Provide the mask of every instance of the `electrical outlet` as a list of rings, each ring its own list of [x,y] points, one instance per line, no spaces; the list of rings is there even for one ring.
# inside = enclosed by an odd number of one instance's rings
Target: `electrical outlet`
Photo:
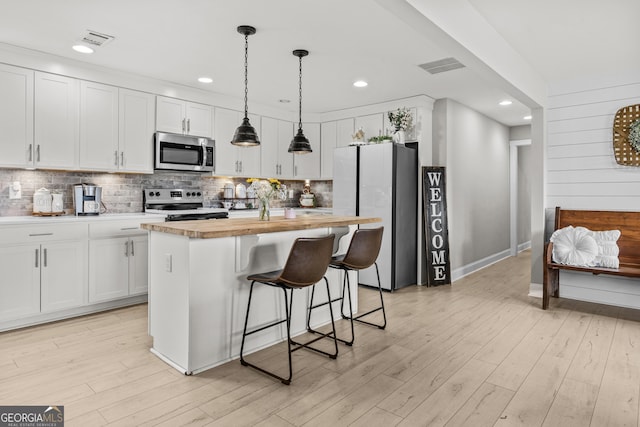
[[[9,187],[9,198],[12,199],[21,199],[22,195],[21,194],[21,185],[19,181],[14,181]]]

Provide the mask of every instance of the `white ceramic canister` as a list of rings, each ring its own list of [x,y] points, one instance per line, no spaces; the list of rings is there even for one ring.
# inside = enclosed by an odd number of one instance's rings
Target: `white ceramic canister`
[[[51,193],[48,189],[44,188],[40,188],[34,192],[33,201],[33,213],[48,213],[52,211],[52,200]]]

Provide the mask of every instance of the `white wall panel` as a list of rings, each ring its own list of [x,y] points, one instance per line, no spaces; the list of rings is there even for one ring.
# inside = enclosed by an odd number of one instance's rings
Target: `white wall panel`
[[[612,131],[613,119],[617,110],[628,105],[640,103],[640,76],[630,81],[621,80],[589,88],[572,89],[554,88],[555,94],[550,94],[547,126],[548,132],[546,202],[547,207],[561,206],[566,209],[616,210],[640,211],[640,167],[619,166],[615,160],[612,147]],[[560,293],[561,297],[629,307],[640,308],[640,281],[603,275],[597,276],[562,271],[560,275]]]

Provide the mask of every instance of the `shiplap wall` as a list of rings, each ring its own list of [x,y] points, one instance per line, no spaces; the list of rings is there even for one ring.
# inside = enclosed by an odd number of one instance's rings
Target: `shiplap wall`
[[[640,211],[640,167],[619,166],[614,159],[612,143],[612,127],[615,114],[621,107],[640,103],[640,78],[567,88],[556,87],[549,98],[547,130],[547,170],[546,207],[560,206],[569,209],[618,210]],[[594,276],[590,274],[561,271],[560,276],[560,297],[628,307],[640,308],[640,281],[609,276]]]
[[[640,103],[640,78],[635,81],[628,81],[606,87],[596,87],[579,90],[573,89],[569,92],[552,94],[549,99],[547,130],[547,207],[560,206],[564,208],[616,210],[640,210],[640,168],[617,165],[613,154],[612,139],[612,126],[616,111],[625,106]]]

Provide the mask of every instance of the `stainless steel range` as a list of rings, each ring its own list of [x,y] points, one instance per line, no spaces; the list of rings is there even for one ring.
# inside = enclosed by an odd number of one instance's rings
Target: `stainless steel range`
[[[153,213],[166,214],[166,221],[179,221],[228,218],[228,211],[223,208],[204,208],[204,198],[201,190],[192,188],[180,189],[171,189],[149,188],[143,190],[143,204],[145,213]]]

